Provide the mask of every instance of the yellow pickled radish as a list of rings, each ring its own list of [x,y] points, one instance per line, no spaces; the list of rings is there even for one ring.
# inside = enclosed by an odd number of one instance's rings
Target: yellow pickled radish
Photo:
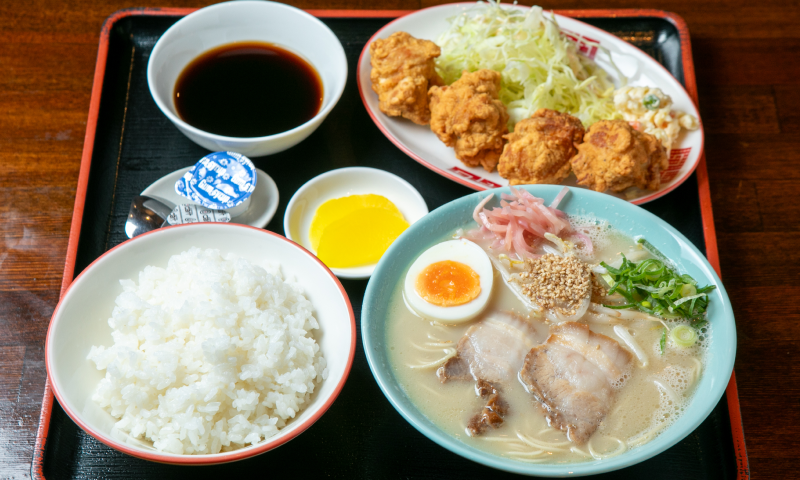
[[[330,224],[325,228],[320,240],[317,255],[327,266],[334,268],[348,268],[376,263],[399,235],[408,228],[410,224],[389,209],[383,208],[368,207],[353,211]]]
[[[402,214],[392,202],[383,196],[374,194],[365,194],[361,195],[353,195],[329,200],[323,203],[316,211],[309,232],[311,245],[313,250],[318,251],[320,240],[324,231],[327,226],[340,219],[357,210],[367,208],[378,208],[385,209],[402,220],[403,218]]]

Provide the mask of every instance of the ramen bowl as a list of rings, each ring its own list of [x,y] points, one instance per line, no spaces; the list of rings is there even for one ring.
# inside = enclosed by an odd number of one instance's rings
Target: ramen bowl
[[[347,76],[347,63],[343,47],[336,36],[324,23],[302,10],[283,4],[265,1],[236,1],[216,4],[194,12],[175,23],[160,37],[152,51],[147,68],[147,80],[152,97],[160,110],[190,140],[211,151],[234,151],[253,157],[268,155],[283,151],[301,142],[317,129],[337,103],[344,89]],[[173,98],[173,90],[179,77],[187,65],[204,53],[217,47],[238,42],[262,42],[276,45],[297,55],[310,64],[317,72],[322,83],[323,97],[319,110],[309,121],[287,131],[267,136],[246,138],[217,135],[192,126],[179,116]],[[291,95],[291,85],[287,85],[285,90],[273,93],[276,95]]]
[[[347,295],[336,277],[311,253],[280,235],[246,225],[200,223],[167,227],[145,233],[121,244],[105,253],[85,269],[71,284],[56,307],[48,331],[45,350],[47,374],[54,393],[63,409],[78,426],[99,441],[117,450],[142,459],[164,463],[187,465],[216,464],[240,460],[264,453],[280,446],[304,432],[326,412],[341,391],[351,368],[355,350],[356,330],[354,314]],[[117,420],[94,402],[91,397],[107,372],[99,370],[87,357],[93,346],[113,344],[112,331],[108,321],[115,306],[115,300],[122,292],[121,279],[139,279],[139,274],[148,264],[164,268],[171,257],[188,250],[192,247],[218,249],[222,255],[233,253],[252,262],[279,264],[283,277],[300,285],[306,298],[311,302],[314,316],[320,325],[314,336],[327,363],[328,376],[317,385],[313,395],[291,421],[274,435],[254,444],[235,450],[212,454],[182,455],[163,452],[120,431],[115,425]]]
[[[527,463],[489,453],[455,437],[431,420],[414,402],[397,378],[389,352],[392,347],[387,340],[387,321],[394,308],[403,308],[393,302],[409,267],[420,254],[433,245],[445,240],[459,228],[471,228],[473,211],[479,202],[491,193],[496,197],[486,207],[499,206],[497,197],[502,193],[510,193],[508,187],[469,195],[451,202],[435,210],[415,223],[394,242],[378,264],[367,287],[362,308],[362,334],[364,347],[371,370],[384,394],[403,417],[434,443],[468,459],[498,469],[521,474],[549,477],[590,475],[616,470],[633,465],[659,454],[679,442],[696,429],[714,409],[724,392],[732,373],[736,347],[736,330],[730,302],[720,280],[701,252],[679,232],[646,210],[609,195],[581,189],[571,189],[560,203],[558,208],[569,214],[585,215],[592,214],[598,219],[607,221],[617,230],[629,236],[642,235],[673,262],[680,273],[688,273],[701,285],[712,284],[718,287],[710,293],[708,319],[712,327],[704,370],[682,415],[649,442],[613,457],[570,463]],[[520,187],[549,203],[562,191],[562,186],[533,185]]]

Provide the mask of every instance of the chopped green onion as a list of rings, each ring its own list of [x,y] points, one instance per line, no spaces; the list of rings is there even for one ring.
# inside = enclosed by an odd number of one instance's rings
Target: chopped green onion
[[[663,261],[668,261],[668,258],[662,253],[651,243],[641,236],[636,238],[636,242],[640,244],[651,253],[659,259]]]
[[[691,326],[696,329],[700,329],[709,323],[708,322],[708,321],[704,319],[701,319],[697,320],[692,320],[691,322]]]
[[[606,304],[602,305],[607,308],[614,309],[624,309],[631,308],[636,306],[636,304],[613,305],[604,305]]]
[[[603,261],[601,261],[600,264],[602,266],[611,274],[614,275],[618,275],[622,274],[622,271],[618,269],[612,267]],[[624,256],[623,254],[623,258],[625,258]]]
[[[673,305],[677,306],[686,302],[695,300],[706,296],[706,294],[697,294],[699,295],[687,296],[682,298],[673,303],[675,304]]]
[[[649,94],[644,97],[643,102],[644,107],[649,110],[657,110],[660,106],[660,100],[655,94]]]
[[[698,341],[698,335],[695,329],[686,325],[679,325],[670,331],[670,338],[678,347],[687,348],[692,346]]]
[[[668,329],[664,328],[660,341],[659,346],[661,355],[664,355],[665,351],[666,344],[667,330]]]
[[[605,305],[614,309],[635,308],[643,312],[665,318],[686,319],[693,328],[700,328],[706,323],[705,316],[709,301],[708,293],[717,287],[713,285],[698,287],[696,282],[689,274],[678,274],[670,265],[670,261],[646,240],[640,237],[636,241],[646,247],[656,258],[647,259],[638,263],[630,261],[623,254],[621,264],[615,268],[604,262],[599,263],[608,271],[602,277],[610,287],[607,294],[611,295],[617,293],[626,299],[625,305]]]

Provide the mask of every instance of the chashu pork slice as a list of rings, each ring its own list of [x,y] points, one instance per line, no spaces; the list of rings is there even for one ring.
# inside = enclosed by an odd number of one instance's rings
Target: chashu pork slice
[[[541,404],[550,425],[566,432],[569,439],[579,445],[586,442],[609,411],[614,401],[614,385],[621,385],[630,371],[633,356],[616,341],[604,335],[592,332],[587,325],[574,322],[568,322],[551,327],[550,335],[544,344],[532,348],[526,356],[519,377],[527,389]]]
[[[470,327],[457,344],[457,355],[449,360],[437,370],[437,375],[442,383],[451,380],[482,380],[498,385],[515,380],[526,354],[533,347],[542,343],[547,337],[548,328],[545,324],[523,318],[512,313],[499,313],[486,318]]]

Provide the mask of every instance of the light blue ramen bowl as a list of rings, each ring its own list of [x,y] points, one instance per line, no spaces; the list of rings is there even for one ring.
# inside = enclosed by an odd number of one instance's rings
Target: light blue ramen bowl
[[[399,237],[383,256],[372,275],[366,290],[361,317],[363,342],[370,367],[382,391],[400,414],[418,430],[434,442],[463,457],[488,466],[515,473],[551,477],[589,475],[612,471],[636,464],[663,452],[693,432],[706,418],[721,399],[732,373],[736,347],[736,330],[731,304],[719,278],[702,253],[677,230],[644,209],[611,196],[583,189],[572,188],[558,207],[570,214],[594,214],[596,218],[608,220],[614,228],[631,236],[642,235],[657,248],[676,263],[680,272],[689,274],[701,284],[713,284],[718,287],[712,291],[708,315],[711,326],[711,337],[706,366],[690,404],[683,415],[671,426],[650,442],[612,458],[567,464],[529,464],[487,453],[464,443],[445,432],[419,410],[399,384],[390,365],[386,335],[386,324],[392,297],[411,263],[429,247],[443,240],[458,228],[473,225],[472,212],[479,201],[491,193],[496,195],[486,207],[498,206],[498,194],[510,192],[507,187],[472,194],[453,201],[435,210],[415,223]],[[549,204],[564,187],[547,185],[533,185],[522,187]]]

